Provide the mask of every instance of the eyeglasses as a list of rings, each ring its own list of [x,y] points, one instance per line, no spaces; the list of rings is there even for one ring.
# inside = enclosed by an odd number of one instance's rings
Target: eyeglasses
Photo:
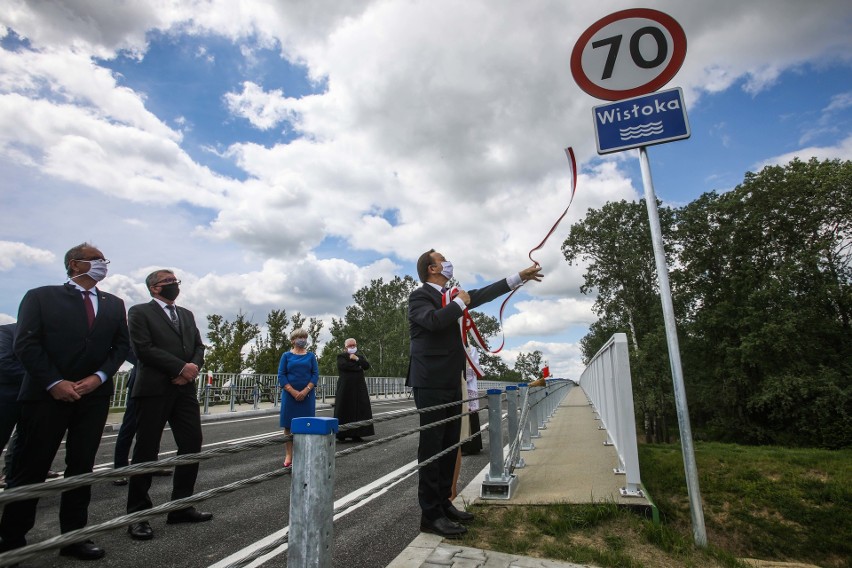
[[[105,264],[110,264],[110,260],[99,257],[94,257],[92,258],[85,258],[73,259],[74,261],[81,262],[86,262],[99,261]]]
[[[157,286],[171,284],[176,284],[180,285],[181,281],[177,279],[173,278],[168,278],[157,282],[152,286]]]

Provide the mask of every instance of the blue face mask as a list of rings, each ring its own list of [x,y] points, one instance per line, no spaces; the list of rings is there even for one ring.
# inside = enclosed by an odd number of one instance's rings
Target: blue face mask
[[[449,261],[441,261],[442,269],[441,274],[448,279],[452,279],[453,275],[453,264]]]
[[[293,342],[295,346],[302,349],[306,348],[307,344],[307,339],[297,339]]]

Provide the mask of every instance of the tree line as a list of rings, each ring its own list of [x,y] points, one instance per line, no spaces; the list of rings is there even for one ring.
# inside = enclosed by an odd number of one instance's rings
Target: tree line
[[[292,331],[303,326],[309,334],[309,350],[317,353],[320,375],[337,375],[336,357],[342,350],[346,338],[354,337],[372,365],[368,373],[372,376],[403,377],[407,375],[409,354],[408,296],[420,284],[410,276],[395,277],[387,282],[380,278],[373,281],[353,294],[354,303],[347,307],[342,318],[333,318],[329,329],[330,339],[320,346],[319,337],[324,323],[314,318],[306,318],[299,311],[289,317],[284,309],[272,311],[267,315],[264,330],[246,314],[240,312],[233,321],[216,314],[208,315],[208,348],[204,369],[216,372],[231,373],[252,372],[266,374],[276,374],[281,355],[292,347],[288,337]],[[484,379],[518,382],[535,379],[544,363],[540,350],[521,354],[514,368],[509,368],[499,356],[480,352],[480,364],[485,374]],[[473,310],[472,316],[486,341],[500,332],[498,319]]]
[[[683,207],[660,207],[660,221],[665,242],[691,421],[696,438],[742,443],[798,445],[838,448],[852,445],[852,175],[852,161],[794,160],[784,166],[769,166],[757,173],[747,173],[743,182],[727,193],[708,192]],[[645,202],[607,203],[573,226],[561,249],[567,262],[587,265],[582,292],[596,296],[594,308],[598,318],[580,344],[587,362],[615,331],[629,334],[635,402],[640,423],[649,441],[668,441],[676,419],[665,331]]]

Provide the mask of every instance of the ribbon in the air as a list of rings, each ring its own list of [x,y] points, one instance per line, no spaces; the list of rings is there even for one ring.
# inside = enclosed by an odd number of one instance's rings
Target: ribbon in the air
[[[467,309],[465,308],[459,322],[463,343],[466,347],[468,344],[468,335],[472,336],[475,343],[483,350],[492,354],[497,354],[502,350],[505,344],[505,336],[502,323],[504,309],[513,295],[521,287],[519,286],[508,295],[501,305],[499,312],[499,323],[501,331],[501,343],[499,347],[492,351],[487,348],[483,339]],[[539,262],[532,257],[532,253],[542,248],[566,215],[574,199],[577,181],[577,172],[575,156],[572,148],[568,146],[565,150],[571,169],[571,189],[569,201],[565,209],[539,244],[528,252],[529,259],[537,266],[541,266]],[[465,353],[468,363],[478,378],[482,377],[483,373],[479,365],[471,357],[466,348]],[[443,305],[447,305],[458,294],[457,289],[453,288],[443,294]]]

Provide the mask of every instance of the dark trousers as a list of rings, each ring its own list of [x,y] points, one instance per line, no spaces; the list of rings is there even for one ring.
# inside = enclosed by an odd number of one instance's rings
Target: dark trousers
[[[118,468],[128,466],[131,447],[137,430],[136,406],[135,400],[130,397],[128,393],[124,415],[116,439],[114,454],[114,468]]]
[[[0,401],[0,452],[5,448],[8,442],[9,444],[6,454],[3,474],[8,477],[11,473],[11,464],[17,441],[17,435],[9,442],[13,431],[20,417],[20,408],[19,404],[16,400],[17,394],[7,400]]]
[[[457,451],[452,451],[419,470],[418,498],[422,513],[425,518],[432,521],[445,515],[444,511],[451,504],[450,500],[454,469],[456,461]],[[460,441],[460,420],[453,421],[421,431],[419,437],[418,462],[422,463]],[[462,401],[460,384],[454,389],[439,389],[413,388],[413,395],[417,409],[422,409],[448,403]],[[444,419],[461,415],[461,404],[446,408],[427,412],[420,415],[420,425],[425,426]]]
[[[194,390],[194,384],[189,384],[179,388],[170,388],[166,395],[153,397],[137,397],[135,401],[137,422],[136,442],[134,447],[132,460],[134,464],[155,461],[158,456],[161,439],[166,423],[170,425],[177,447],[177,455],[200,452],[202,443],[202,436],[199,405]],[[143,474],[130,477],[128,491],[127,512],[130,513],[151,508],[153,504],[149,496],[149,491],[152,480],[152,474]],[[173,478],[172,500],[192,496],[199,468],[197,464],[176,466]]]
[[[66,439],[65,478],[92,472],[97,452],[109,410],[109,397],[88,395],[75,402],[61,402],[53,399],[21,403],[21,416],[18,426],[18,448],[7,483],[9,488],[44,482],[64,435]],[[18,544],[23,542],[28,531],[34,526],[38,499],[10,502],[5,506],[0,524],[0,535],[6,541]],[[87,486],[62,492],[59,515],[61,532],[65,533],[86,526],[92,487]]]

